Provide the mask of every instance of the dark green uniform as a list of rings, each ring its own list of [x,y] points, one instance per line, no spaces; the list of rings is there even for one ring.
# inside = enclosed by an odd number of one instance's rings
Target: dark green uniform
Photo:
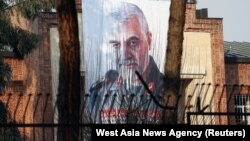
[[[86,106],[84,114],[86,122],[95,123],[160,123],[162,115],[162,110],[152,99],[149,94],[146,90],[143,85],[134,87],[132,91],[127,90],[124,85],[116,83],[119,75],[117,71],[113,70],[109,70],[106,74],[104,80],[96,82],[92,86],[89,90],[89,94],[87,98]],[[160,104],[163,100],[162,95],[162,87],[163,83],[162,79],[163,75],[161,74],[154,61],[152,57],[150,58],[148,69],[148,74],[146,80],[145,80],[149,88],[153,93],[153,94]]]

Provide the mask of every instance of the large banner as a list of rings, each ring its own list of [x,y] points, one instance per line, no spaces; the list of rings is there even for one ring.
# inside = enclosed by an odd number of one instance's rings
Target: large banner
[[[84,0],[82,4],[83,21],[84,63],[84,68],[86,76],[85,86],[86,90],[84,121],[94,123],[159,123],[162,115],[162,110],[157,104],[157,102],[161,103],[162,99],[162,80],[167,41],[169,11],[170,1],[139,0],[135,1],[127,0]],[[138,74],[141,76],[158,102],[153,101],[149,91],[142,84],[142,80],[139,79]]]

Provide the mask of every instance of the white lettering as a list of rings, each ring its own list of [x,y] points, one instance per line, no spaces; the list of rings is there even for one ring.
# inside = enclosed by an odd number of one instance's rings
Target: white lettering
[[[151,131],[148,129],[143,129],[143,136],[166,136],[166,131]]]
[[[96,129],[96,132],[97,136],[118,136],[118,131],[117,130],[113,131],[107,131],[104,129]]]
[[[243,134],[243,132],[241,131],[230,131],[227,129],[224,131],[217,131],[213,129],[207,129],[206,132],[206,137],[208,138],[210,136],[242,136]]]
[[[200,138],[202,134],[202,131],[174,131],[172,128],[169,133],[169,136],[175,136],[176,138],[180,138],[184,136],[197,136],[195,137]]]
[[[124,129],[123,128],[120,134],[120,136],[140,136],[140,132],[133,129],[131,131],[127,131]]]
[[[169,135],[170,136],[175,136],[175,133],[173,129],[171,129]]]

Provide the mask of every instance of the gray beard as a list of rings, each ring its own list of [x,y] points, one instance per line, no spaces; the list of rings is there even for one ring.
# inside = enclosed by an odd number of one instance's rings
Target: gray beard
[[[139,80],[134,70],[130,69],[124,69],[124,68],[120,70],[120,76],[122,77],[122,81],[123,85],[127,91],[131,93],[135,93],[136,89],[135,91],[136,86],[140,85],[139,84]]]

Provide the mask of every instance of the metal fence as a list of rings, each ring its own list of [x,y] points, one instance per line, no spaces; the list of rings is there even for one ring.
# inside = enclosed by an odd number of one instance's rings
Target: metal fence
[[[248,95],[250,90],[249,85],[223,85],[221,86],[217,85],[213,86],[210,84],[196,84],[190,91],[180,96],[177,107],[168,107],[164,105],[163,97],[151,97],[147,95],[143,95],[137,96],[133,94],[119,96],[115,94],[106,95],[102,101],[98,108],[94,106],[97,101],[92,98],[96,98],[87,94],[82,97],[80,111],[79,110],[80,119],[79,124],[58,124],[58,99],[61,99],[60,95],[44,94],[16,94],[12,93],[0,95],[0,141],[57,141],[57,130],[60,128],[65,128],[70,129],[75,128],[79,128],[79,132],[78,136],[79,140],[90,140],[91,136],[91,125],[98,123],[106,123],[110,124],[114,123],[118,124],[135,123],[143,124],[162,123],[162,114],[166,109],[171,110],[177,110],[179,123],[183,124],[198,125],[225,124],[222,120],[227,119],[227,124],[248,124],[248,117],[250,114],[245,112],[241,113],[233,109],[238,107],[234,104],[235,95],[241,94]],[[217,94],[217,89],[221,89],[222,94],[227,89],[227,103],[217,103],[220,104],[227,104],[228,112],[215,112],[213,108],[220,106],[216,106],[206,105],[202,108],[202,100],[208,96],[208,89],[212,89],[211,97],[213,102],[214,95]],[[236,120],[239,115],[245,116],[244,121],[238,122]],[[103,113],[94,113],[106,108],[111,110],[102,110]],[[123,110],[113,110],[112,109],[119,108]],[[103,116],[109,119],[103,120]]]
[[[58,109],[57,99],[60,99],[60,96],[54,97],[50,94],[16,94],[11,93],[7,94],[1,94],[0,97],[0,141],[53,141],[57,140],[57,129],[62,128],[69,130],[74,128],[78,128],[79,132],[78,136],[79,140],[84,140],[90,138],[91,129],[90,131],[91,124],[83,123],[81,119],[77,124],[66,123],[62,124],[58,122]],[[80,113],[81,117],[84,113]]]
[[[236,119],[238,116],[243,116],[246,118],[244,119],[250,118],[250,113],[246,113],[228,112],[187,112],[187,124],[190,125],[222,125],[226,124],[221,120],[224,120],[226,118],[228,122],[227,121],[227,125],[249,125],[250,123],[250,121],[249,120],[245,120],[239,121]]]

